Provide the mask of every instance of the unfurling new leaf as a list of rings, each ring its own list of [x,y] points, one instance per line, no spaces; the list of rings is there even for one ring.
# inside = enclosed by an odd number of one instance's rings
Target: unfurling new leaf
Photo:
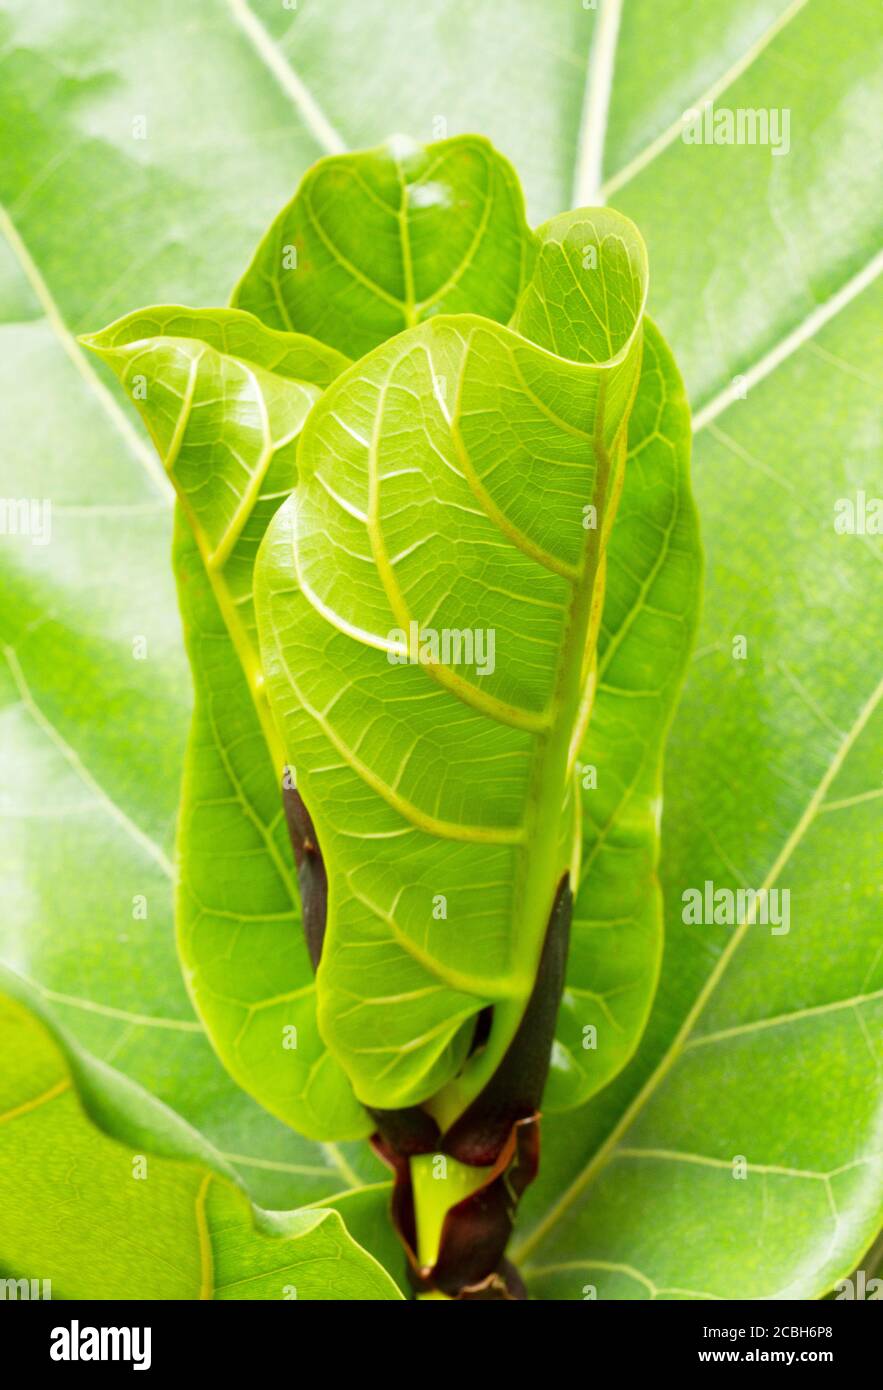
[[[271,523],[259,561],[256,585],[263,663],[274,713],[317,830],[329,877],[328,927],[318,976],[320,1029],[366,1105],[392,1110],[429,1101],[444,1122],[456,1115],[492,1075],[517,1027],[530,993],[557,885],[575,866],[580,835],[573,774],[591,703],[607,544],[623,473],[628,421],[640,370],[646,274],[645,250],[634,228],[614,213],[568,214],[542,228],[536,268],[509,329],[472,315],[437,316],[370,353],[341,376],[312,411],[298,447],[296,490]],[[491,1034],[474,1058],[467,1060],[478,1013],[493,1008]],[[595,252],[591,271],[580,267],[587,246]],[[494,663],[475,660],[480,643]]]

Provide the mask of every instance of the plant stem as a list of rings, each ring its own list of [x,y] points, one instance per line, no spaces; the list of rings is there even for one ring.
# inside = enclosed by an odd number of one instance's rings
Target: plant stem
[[[439,1154],[422,1154],[410,1159],[417,1238],[417,1257],[420,1265],[425,1268],[434,1267],[439,1255],[443,1225],[448,1210],[486,1184],[491,1168],[466,1165],[447,1155]]]

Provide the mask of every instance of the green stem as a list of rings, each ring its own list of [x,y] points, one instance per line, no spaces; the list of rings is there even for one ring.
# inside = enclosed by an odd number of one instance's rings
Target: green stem
[[[411,1158],[410,1162],[417,1240],[417,1258],[421,1267],[430,1268],[437,1262],[440,1249],[442,1230],[447,1211],[486,1184],[491,1168],[466,1165],[449,1156],[440,1154],[423,1154]],[[436,1293],[421,1296],[425,1298],[444,1298]]]

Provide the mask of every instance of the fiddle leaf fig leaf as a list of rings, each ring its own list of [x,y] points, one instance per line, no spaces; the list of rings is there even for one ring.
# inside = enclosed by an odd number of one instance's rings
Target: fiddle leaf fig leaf
[[[310,409],[324,387],[348,364],[341,355],[301,334],[276,333],[242,310],[189,310],[173,305],[137,311],[98,333],[80,339],[114,369],[142,415],[187,516],[209,572],[225,574],[217,589],[229,607],[246,606],[243,618],[229,617],[229,625],[244,627],[243,644],[253,628],[247,525],[261,531],[280,487],[291,483],[294,444]]]
[[[312,405],[348,361],[331,348],[298,334],[275,332],[241,310],[144,309],[83,340],[115,370],[146,422],[179,498],[174,564],[196,699],[186,759],[178,840],[177,932],[180,957],[199,1015],[229,1072],[269,1110],[313,1139],[355,1138],[370,1132],[370,1122],[316,1031],[313,973],[300,927],[300,903],[281,802],[285,758],[264,697],[252,596],[253,560],[269,519],[294,484],[294,444]]]
[[[327,1207],[268,1213],[252,1205],[228,1166],[200,1135],[133,1083],[81,1051],[42,1009],[22,980],[0,967],[0,1047],[7,1062],[0,1079],[0,1263],[5,1276],[28,1279],[37,1271],[54,1299],[400,1299],[399,1290],[384,1269],[349,1234],[340,1213]],[[64,1212],[64,1239],[59,1239],[59,1210]]]
[[[200,373],[218,370],[214,357],[191,366],[202,342],[246,368],[249,362],[292,382],[325,385],[346,362],[341,356],[302,336],[268,331],[247,314],[234,311],[193,311],[170,307],[142,310],[84,341],[117,367],[163,452],[177,431],[181,442],[171,474],[180,490],[188,473],[202,513],[196,516],[185,486],[182,503],[191,523],[176,528],[175,570],[197,697],[185,767],[179,847],[178,930],[181,957],[202,1018],[230,1072],[274,1113],[316,1138],[352,1138],[368,1132],[370,1120],[353,1099],[350,1084],[316,1035],[314,983],[294,921],[300,909],[278,805],[278,768],[284,760],[262,702],[254,648],[250,578],[255,550],[271,514],[294,482],[286,451],[263,484],[237,504],[243,534],[221,566],[212,558],[230,523],[229,507],[216,525],[202,494],[207,486],[241,487],[242,468],[262,467],[256,439],[232,446],[230,424],[247,426],[253,402],[227,398],[225,429],[211,445],[191,433],[191,419],[175,414],[196,370],[190,408],[199,410]],[[641,924],[628,948],[620,932],[616,952],[583,949],[581,974],[574,956],[562,1024],[571,1008],[573,1026],[555,1050],[547,1105],[577,1103],[595,1090],[628,1057],[639,1035],[655,982],[659,951],[659,894],[651,871],[631,878],[634,915]],[[642,270],[613,254],[624,222],[598,212],[557,219],[538,234],[539,261],[516,318],[541,344],[586,357],[610,354],[617,333],[628,329]],[[611,324],[605,326],[580,289],[580,277],[596,268],[604,253]],[[598,1054],[586,1052],[587,1016],[608,1008],[607,995],[619,996],[611,1028],[601,1028]],[[545,295],[567,304],[567,312],[551,320],[544,312]],[[286,1042],[306,1064],[299,1088]],[[582,897],[597,900],[602,885],[592,883]],[[242,875],[239,855],[253,861]],[[182,358],[188,384],[181,386]]]
[[[534,240],[526,224],[521,186],[511,165],[483,138],[468,134],[423,147],[401,135],[372,150],[322,159],[309,170],[292,201],[279,213],[235,291],[232,301],[269,325],[308,333],[356,358],[405,329],[439,313],[474,312],[503,323],[510,319],[531,264]]]
[[[646,256],[635,227],[614,213],[570,213],[544,227],[540,283],[528,287],[521,312],[540,342],[476,316],[439,316],[375,350],[336,380],[313,410],[298,444],[298,486],[269,526],[258,561],[256,591],[263,663],[271,702],[329,871],[328,925],[318,977],[320,1030],[365,1104],[393,1110],[429,1100],[446,1119],[458,1114],[494,1071],[514,1033],[531,990],[557,884],[574,866],[578,828],[573,769],[590,708],[607,539],[622,479],[627,425],[640,371]],[[557,356],[550,346],[567,332],[554,318],[569,313],[604,323],[603,339],[580,338],[577,359]],[[489,1038],[481,1050],[468,1059],[477,1014],[494,1009]],[[578,272],[584,277],[574,301],[556,295]],[[592,247],[585,271],[574,269],[575,247]]]
[[[122,376],[166,457],[177,429],[181,444],[171,472],[190,523],[176,528],[175,570],[197,697],[185,767],[179,847],[178,932],[181,957],[202,1018],[231,1073],[273,1112],[316,1138],[352,1138],[367,1132],[371,1123],[316,1033],[314,984],[294,920],[300,908],[278,804],[278,767],[285,761],[262,700],[252,628],[251,574],[254,552],[273,511],[291,488],[295,472],[283,448],[275,471],[234,505],[242,531],[222,565],[213,558],[231,524],[229,503],[217,523],[204,490],[237,497],[243,468],[262,467],[257,440],[231,446],[231,422],[246,428],[254,401],[227,398],[226,428],[211,445],[191,432],[190,418],[176,412],[196,370],[190,408],[200,410],[200,374],[218,369],[213,356],[192,366],[201,342],[247,369],[248,362],[294,383],[325,385],[346,362],[339,354],[299,335],[269,331],[242,311],[142,310],[84,341],[107,357]],[[630,876],[631,916],[618,911],[617,951],[599,950],[593,917],[605,889],[600,880],[585,884],[575,926],[583,944],[573,952],[546,1105],[575,1104],[597,1089],[629,1056],[643,1027],[657,974],[660,943],[659,894],[652,870],[655,829],[648,824],[644,872]],[[633,321],[644,266],[614,253],[624,227],[634,242],[635,232],[624,220],[600,211],[558,218],[537,233],[538,260],[513,322],[541,345],[576,358],[604,358]],[[595,272],[604,255],[606,323],[580,288],[586,273]],[[287,1043],[306,1065],[299,1086]],[[652,459],[653,495],[660,496],[659,459]],[[548,317],[546,300],[566,305],[564,313]],[[253,859],[243,876],[237,856]],[[196,516],[188,491],[200,500]],[[590,835],[590,807],[583,820]]]
[[[670,350],[653,322],[645,317],[642,372],[628,431],[629,447],[622,492],[607,552],[607,582],[598,646],[598,668],[592,713],[576,766],[582,811],[582,857],[572,919],[566,981],[543,1108],[547,1112],[584,1103],[626,1064],[643,1032],[657,983],[663,943],[662,896],[657,876],[663,748],[693,641],[700,603],[702,568],[697,519],[689,484],[690,414],[682,382]]]

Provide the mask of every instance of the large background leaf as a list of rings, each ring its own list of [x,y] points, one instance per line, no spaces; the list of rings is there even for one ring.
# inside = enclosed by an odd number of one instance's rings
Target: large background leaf
[[[327,1207],[271,1215],[252,1206],[222,1159],[180,1119],[120,1075],[85,1055],[46,1018],[28,986],[11,972],[0,969],[0,1039],[7,1064],[0,1091],[0,1267],[7,1276],[51,1280],[53,1298],[282,1299],[397,1299],[400,1293],[383,1268],[350,1238],[338,1214]]]
[[[705,535],[712,583],[706,602],[706,629],[671,745],[668,838],[663,841],[664,882],[669,904],[665,965],[658,1007],[637,1062],[593,1108],[579,1147],[568,1136],[547,1134],[544,1192],[535,1196],[538,1223],[526,1247],[538,1266],[574,1265],[539,1284],[555,1297],[580,1297],[583,1282],[595,1283],[605,1296],[638,1297],[672,1287],[717,1296],[817,1296],[848,1270],[879,1225],[883,1151],[879,1088],[883,1002],[880,943],[880,787],[883,685],[868,665],[879,625],[865,600],[880,584],[879,540],[833,532],[834,502],[870,474],[880,424],[865,374],[880,372],[883,358],[869,346],[880,297],[876,288],[791,358],[748,401],[696,439],[715,475],[698,473],[699,506],[748,507],[753,518],[786,511],[793,546],[784,574],[776,565],[782,541],[753,527],[751,552],[734,561],[723,526]],[[707,879],[722,887],[774,885],[791,893],[791,930],[783,936],[759,924],[739,928],[686,926],[680,920],[681,892]],[[855,430],[848,477],[829,475],[839,419]],[[789,475],[754,464],[779,429],[789,442]],[[748,633],[749,658],[743,667],[732,660],[731,637]],[[825,394],[829,421],[807,418],[805,400]],[[654,1230],[634,1218],[646,1200],[655,1210]],[[697,822],[694,844],[675,833],[688,816]],[[732,1177],[737,1154],[752,1164],[744,1181]],[[678,1231],[677,1255],[660,1232]],[[733,454],[748,470],[732,476]]]
[[[170,567],[171,495],[149,440],[121,409],[73,337],[145,299],[223,303],[256,242],[302,169],[321,152],[310,131],[301,128],[238,26],[212,3],[193,9],[188,20],[171,4],[152,10],[87,11],[75,3],[39,17],[24,6],[3,7],[2,121],[16,138],[2,141],[0,286],[5,324],[3,380],[4,496],[51,496],[54,540],[45,549],[4,539],[3,669],[4,869],[8,902],[2,925],[5,957],[52,993],[54,1006],[92,1050],[128,1072],[210,1134],[221,1150],[247,1160],[240,1170],[266,1205],[284,1207],[332,1192],[355,1179],[354,1162],[379,1175],[375,1160],[310,1146],[264,1113],[230,1082],[202,1035],[183,987],[171,932],[171,858],[190,695]],[[214,72],[200,96],[188,75],[195,41]],[[147,141],[133,140],[133,118],[148,115]],[[249,111],[233,111],[223,86],[237,90]],[[146,660],[134,659],[135,638],[146,638]],[[218,138],[227,146],[223,162],[213,147]],[[64,52],[64,78],[54,56]]]
[[[0,258],[7,456],[3,495],[53,496],[54,542],[43,549],[3,539],[4,635],[19,663],[5,673],[4,739],[18,751],[7,786],[10,867],[6,949],[49,988],[81,999],[64,1009],[70,1024],[230,1147],[260,1160],[325,1168],[325,1155],[271,1125],[224,1081],[194,1026],[173,962],[167,873],[188,692],[168,563],[169,527],[141,440],[68,336],[147,301],[223,302],[258,238],[312,159],[340,143],[368,145],[397,128],[423,139],[472,128],[490,136],[520,170],[534,220],[571,204],[594,196],[596,175],[647,235],[652,271],[651,305],[683,368],[698,424],[694,470],[709,560],[707,614],[668,764],[664,826],[669,935],[661,989],[646,1045],[627,1075],[585,1111],[548,1126],[543,1173],[527,1214],[535,1221],[596,1152],[671,1043],[729,941],[728,928],[685,929],[679,921],[680,891],[709,878],[759,885],[789,848],[788,879],[806,901],[787,938],[745,933],[702,1019],[708,1032],[874,993],[881,988],[873,925],[879,914],[867,852],[879,794],[878,705],[859,734],[860,713],[876,700],[878,635],[869,616],[880,579],[873,538],[833,535],[832,503],[873,480],[880,442],[868,346],[874,318],[865,294],[881,263],[867,192],[878,148],[878,12],[870,0],[677,4],[665,8],[603,0],[595,13],[567,0],[516,0],[505,9],[440,0],[397,12],[391,43],[388,11],[370,2],[223,3],[3,5],[0,118],[16,138],[3,140],[0,175],[6,245]],[[700,1155],[716,1159],[731,1148],[767,1165],[828,1171],[878,1150],[882,1098],[862,1033],[850,1045],[817,1053],[818,1084],[807,1092],[790,1066],[778,1071],[778,1113],[735,1093],[729,1072]],[[804,1202],[819,1187],[781,1178],[782,1216],[769,1276],[821,1286],[834,1262],[846,1272],[879,1221],[883,1183],[869,1164],[837,1195],[841,1220],[828,1258]],[[638,1228],[614,1221],[618,1199],[596,1187],[591,1212],[612,1263],[628,1264],[684,1245],[705,1260],[700,1288],[725,1247],[718,1283],[751,1266],[757,1226],[741,1220],[683,1241],[662,1223],[711,1206],[675,1182]],[[680,111],[719,91],[719,103],[792,107],[792,153],[772,160],[768,149],[683,146]],[[841,749],[849,749],[825,796],[857,803],[817,815],[814,797]],[[826,1153],[805,1151],[824,1095]],[[149,922],[132,924],[131,896],[148,892]],[[731,662],[730,638],[749,635],[749,661]],[[293,1188],[312,1176],[249,1169]],[[552,1227],[534,1262],[560,1259]],[[148,662],[132,662],[132,636],[148,635]],[[814,1027],[857,1017],[847,1008],[822,1013]],[[740,1004],[727,994],[734,970],[745,974]],[[148,140],[132,139],[132,118],[146,113]],[[648,1293],[646,1283],[622,1281],[629,1297]],[[751,974],[764,949],[773,968]],[[744,374],[745,401],[730,382]]]

